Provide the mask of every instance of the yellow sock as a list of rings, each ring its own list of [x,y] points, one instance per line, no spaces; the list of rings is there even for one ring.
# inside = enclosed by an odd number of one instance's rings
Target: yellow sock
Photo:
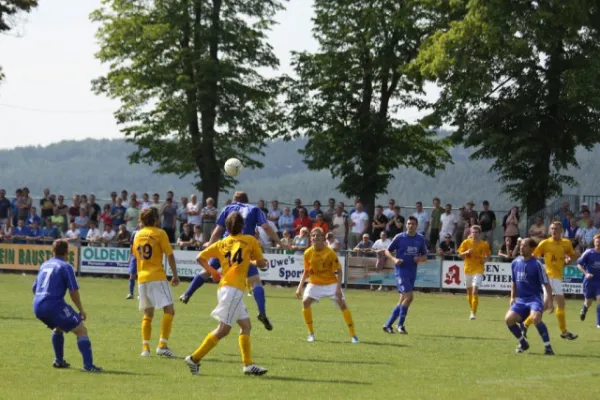
[[[311,308],[303,308],[302,311],[305,323],[308,329],[309,334],[314,334],[313,323],[312,311]]]
[[[348,327],[351,338],[352,337],[356,336],[356,334],[354,325],[351,312],[347,307],[343,312],[343,317]]]
[[[219,338],[211,332],[206,337],[201,345],[196,349],[192,355],[192,361],[198,362],[211,350],[219,343]]]
[[[242,357],[242,361],[244,366],[248,366],[253,364],[251,353],[251,347],[250,336],[246,334],[240,334],[238,339],[241,353]]]
[[[473,297],[472,293],[468,292],[467,297],[471,312],[473,312]]]
[[[152,324],[152,318],[145,316],[144,315],[141,326],[141,331],[143,343],[143,346],[144,350],[149,350],[149,342],[151,338]]]
[[[164,348],[168,347],[167,342],[170,336],[171,332],[174,315],[165,313],[164,312],[161,322],[160,340],[159,345],[160,348]]]
[[[567,332],[566,323],[566,317],[564,308],[557,308],[556,311],[556,316],[558,320],[559,328],[560,330],[563,334]]]
[[[532,318],[529,315],[525,320],[523,324],[528,328],[533,322]]]
[[[477,312],[479,300],[479,296],[476,294],[473,295],[472,304],[472,311],[475,315]]]

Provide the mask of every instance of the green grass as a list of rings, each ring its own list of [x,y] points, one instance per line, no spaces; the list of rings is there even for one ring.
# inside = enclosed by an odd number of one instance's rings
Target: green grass
[[[350,344],[341,315],[328,300],[313,306],[317,342],[305,343],[306,333],[301,314],[301,305],[290,288],[267,287],[268,307],[275,329],[269,333],[254,319],[256,306],[251,297],[245,301],[253,318],[252,346],[255,362],[270,369],[264,377],[249,377],[242,374],[236,334],[226,338],[202,362],[202,376],[192,376],[182,360],[165,360],[157,357],[141,358],[140,315],[136,301],[126,301],[127,280],[80,278],[82,298],[88,315],[87,325],[97,363],[107,371],[100,375],[79,372],[81,361],[74,335],[66,336],[65,354],[72,366],[71,370],[56,370],[51,367],[53,356],[49,331],[32,316],[30,287],[34,277],[0,273],[0,324],[5,337],[0,342],[0,398],[5,400],[49,397],[64,399],[181,399],[202,397],[311,399],[316,398],[371,398],[480,399],[565,398],[590,399],[598,397],[595,389],[600,373],[596,372],[600,354],[600,330],[595,329],[593,308],[585,324],[578,320],[579,301],[570,300],[567,307],[568,326],[581,337],[575,342],[565,342],[559,338],[556,317],[546,316],[557,357],[543,357],[541,341],[535,329],[530,331],[530,354],[514,355],[515,342],[502,321],[509,302],[506,297],[481,297],[478,321],[469,321],[467,303],[463,295],[437,294],[417,294],[407,320],[408,336],[383,334],[381,327],[398,297],[395,293],[348,290],[346,295],[362,344]],[[177,304],[175,320],[170,346],[179,355],[188,355],[217,324],[209,315],[216,303],[215,285],[208,285],[201,289],[187,306]],[[154,320],[153,347],[157,343],[160,318],[160,313]],[[178,297],[188,284],[184,283],[173,291]]]

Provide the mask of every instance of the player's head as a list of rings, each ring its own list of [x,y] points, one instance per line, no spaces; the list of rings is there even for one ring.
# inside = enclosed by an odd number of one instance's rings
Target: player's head
[[[562,237],[563,227],[561,222],[559,221],[553,221],[550,226],[550,231],[553,238],[558,240]]]
[[[233,236],[241,234],[244,226],[244,219],[240,212],[235,211],[229,214],[226,219],[225,223],[227,231]]]
[[[532,254],[536,246],[536,242],[531,238],[525,238],[521,240],[520,245],[520,252],[523,257],[527,258],[531,257]]]
[[[153,227],[158,226],[160,220],[159,216],[158,211],[155,207],[149,207],[142,211],[140,215],[140,220],[144,227]]]
[[[480,240],[481,232],[481,227],[478,225],[472,225],[471,228],[471,234],[474,240]]]
[[[66,258],[68,254],[68,243],[66,240],[62,239],[58,239],[53,242],[52,249],[52,253],[54,257],[61,258]]]
[[[600,252],[600,234],[598,234],[594,236],[593,241],[594,247],[597,252]]]
[[[315,248],[319,249],[324,247],[324,241],[325,237],[323,229],[319,228],[313,228],[310,234],[311,240],[312,243]]]
[[[411,215],[407,219],[406,226],[407,224],[407,231],[410,235],[414,235],[416,233],[418,225],[418,221],[417,218]]]
[[[243,191],[237,191],[234,193],[233,200],[235,202],[247,204],[249,203],[249,199],[247,193]]]

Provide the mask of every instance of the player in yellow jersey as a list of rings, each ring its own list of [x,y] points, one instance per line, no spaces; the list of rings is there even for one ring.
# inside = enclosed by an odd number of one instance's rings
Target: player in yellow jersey
[[[577,257],[570,240],[563,238],[562,235],[563,230],[562,223],[558,221],[554,221],[550,226],[551,237],[540,242],[534,251],[533,255],[537,258],[544,257],[545,268],[552,288],[552,292],[556,306],[556,315],[561,333],[561,338],[568,340],[575,340],[578,336],[569,332],[566,326],[565,301],[562,282],[563,276],[563,268],[566,262],[566,258],[573,259]],[[531,318],[527,318],[524,323],[524,332],[530,326],[532,322]]]
[[[244,301],[244,293],[249,269],[251,265],[263,269],[268,265],[263,256],[259,242],[253,236],[242,234],[244,219],[240,212],[234,211],[227,216],[225,223],[229,236],[209,246],[198,255],[197,260],[202,267],[211,274],[214,280],[219,282],[217,294],[218,304],[211,314],[219,323],[218,327],[208,334],[200,346],[190,355],[184,359],[192,374],[196,375],[200,374],[200,360],[219,343],[221,339],[228,335],[234,322],[238,324],[241,330],[238,339],[242,357],[244,375],[264,375],[269,370],[255,365],[252,360],[250,337],[251,324]],[[222,276],[207,262],[211,258],[218,258],[222,269]]]
[[[470,318],[472,320],[476,319],[476,315],[479,303],[478,290],[483,280],[485,259],[491,255],[491,251],[487,242],[481,239],[481,227],[474,224],[471,228],[471,233],[470,237],[463,241],[460,245],[458,251],[458,255],[464,259],[464,269],[466,281],[467,296],[471,311]]]
[[[334,301],[340,308],[343,314],[343,317],[348,327],[352,343],[359,343],[356,333],[351,313],[346,304],[344,296],[341,288],[341,276],[336,276],[336,272],[339,273],[341,268],[336,252],[326,245],[324,231],[320,228],[314,228],[311,232],[311,238],[312,246],[304,252],[304,270],[299,284],[296,293],[298,299],[302,298],[302,313],[308,329],[308,342],[314,342],[315,338],[314,334],[312,314],[311,306],[313,302],[317,302],[322,298],[327,297]],[[307,280],[309,282],[302,297],[303,285]]]
[[[173,276],[171,281],[173,286],[177,286],[179,282],[174,255],[166,232],[158,227],[160,217],[157,208],[151,207],[141,212],[140,218],[143,228],[137,232],[132,246],[134,255],[137,260],[137,270],[139,298],[139,308],[144,311],[141,329],[142,333],[143,347],[141,356],[146,357],[150,355],[150,343],[153,317],[155,308],[162,308],[164,312],[161,323],[160,340],[156,352],[159,356],[174,357],[174,355],[168,346],[168,339],[171,332],[174,315],[173,300],[163,263],[163,255],[166,255]]]

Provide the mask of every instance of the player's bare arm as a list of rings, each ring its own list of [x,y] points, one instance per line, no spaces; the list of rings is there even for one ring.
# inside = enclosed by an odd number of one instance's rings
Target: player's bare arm
[[[224,232],[224,227],[217,225],[213,231],[209,241],[204,244],[203,247],[205,248],[211,245],[219,240],[222,236]]]
[[[172,278],[171,283],[174,287],[179,285],[180,281],[178,276],[176,262],[174,254],[170,254],[167,258],[169,266],[172,272]]]
[[[302,292],[304,284],[307,278],[307,274],[306,270],[304,271],[303,272],[301,277],[296,292],[296,297],[299,299],[303,298],[302,297]]]
[[[289,245],[284,245],[282,244],[280,239],[277,234],[268,223],[265,223],[260,226],[265,230],[265,231],[271,240],[275,245],[276,247],[280,247],[284,248],[289,249]]]
[[[212,275],[213,281],[218,282],[221,278],[221,274],[208,263],[208,261],[203,258],[199,254],[196,259],[196,260],[205,270],[206,271]]]
[[[386,249],[385,248],[385,252],[386,256],[394,262],[394,264],[399,266],[402,262],[402,259],[399,259],[393,256],[393,254]]]
[[[87,319],[87,316],[83,308],[79,292],[79,290],[70,290],[69,293],[71,299],[77,308],[82,319],[85,320]]]
[[[511,290],[510,299],[510,303],[511,307],[514,303],[516,298],[516,282],[513,281],[512,283]]]
[[[585,278],[589,279],[593,278],[594,275],[586,271],[584,267],[582,265],[578,264],[577,263],[577,267],[581,273],[585,276]]]
[[[544,309],[545,311],[549,311],[549,313],[553,313],[554,309],[553,302],[552,288],[550,284],[546,283],[547,284],[544,284],[545,291],[544,300]]]

